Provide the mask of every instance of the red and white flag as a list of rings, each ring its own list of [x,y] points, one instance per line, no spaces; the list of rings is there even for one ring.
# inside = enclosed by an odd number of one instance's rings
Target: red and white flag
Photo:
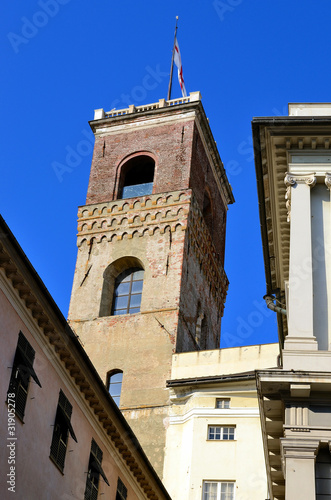
[[[183,97],[186,97],[187,95],[184,82],[183,75],[183,70],[182,65],[180,52],[178,44],[177,38],[175,39],[174,52],[174,61],[178,69],[178,78],[182,93]]]

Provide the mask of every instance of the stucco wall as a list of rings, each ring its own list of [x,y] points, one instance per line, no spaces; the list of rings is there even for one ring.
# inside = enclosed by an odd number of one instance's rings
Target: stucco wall
[[[198,386],[187,388],[185,395],[178,393],[179,397],[177,402],[174,390],[167,437],[167,442],[164,473],[164,482],[173,500],[201,500],[202,496],[203,481],[207,480],[216,481],[235,481],[235,500],[265,500],[267,496],[267,486],[258,405],[254,380],[246,382],[215,384],[206,387]],[[208,425],[230,425],[235,426],[235,440],[231,441],[215,440],[207,440]],[[230,409],[215,409],[216,398],[230,398]]]
[[[196,377],[232,374],[260,369],[277,367],[277,357],[279,353],[279,344],[265,344],[261,345],[245,346],[232,348],[218,349],[185,353],[178,353],[173,356],[172,372],[171,379],[182,379]]]
[[[0,349],[2,361],[1,365],[0,388],[2,396],[2,404],[0,410],[0,461],[3,466],[0,478],[1,498],[36,499],[58,500],[81,499],[84,495],[92,436],[103,451],[102,466],[110,484],[110,488],[100,479],[99,495],[103,494],[110,498],[115,498],[118,475],[128,489],[128,496],[139,499],[145,498],[134,483],[124,463],[116,457],[117,453],[110,440],[106,440],[92,413],[90,408],[49,344],[47,344],[29,311],[24,310],[23,303],[15,293],[5,286],[5,278],[0,270]],[[5,401],[10,379],[12,365],[16,349],[19,330],[23,333],[35,351],[34,369],[41,383],[42,389],[31,379],[29,387],[24,419],[24,424],[17,416],[15,420],[16,472],[16,494],[8,492],[6,483],[9,466],[7,462],[8,455],[7,440],[7,405]],[[78,443],[69,436],[63,475],[49,457],[54,424],[60,388],[73,406],[71,421]]]

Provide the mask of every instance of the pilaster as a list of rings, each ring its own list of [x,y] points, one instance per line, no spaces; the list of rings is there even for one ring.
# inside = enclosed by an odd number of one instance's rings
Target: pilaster
[[[312,258],[311,223],[311,210],[310,189],[316,184],[316,178],[314,174],[294,175],[287,173],[285,177],[285,184],[287,187],[287,202],[288,214],[290,221],[290,258],[289,281],[288,325],[289,333],[285,341],[284,349],[297,350],[318,350],[317,342],[313,332],[313,281]]]
[[[300,498],[307,500],[316,500],[315,483],[315,462],[319,444],[318,440],[295,438],[281,438],[281,448],[282,462],[285,481],[285,496],[286,500],[296,500]]]

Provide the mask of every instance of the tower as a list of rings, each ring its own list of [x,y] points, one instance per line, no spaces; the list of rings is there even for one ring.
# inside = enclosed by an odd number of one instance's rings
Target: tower
[[[198,93],[194,92],[187,98],[169,101],[161,99],[158,103],[106,113],[98,109],[90,125],[96,137],[86,203],[78,211],[78,254],[69,312],[70,324],[81,339],[90,358],[129,422],[157,472],[162,473],[163,453],[169,398],[166,381],[170,376],[172,353],[218,348],[220,341],[220,328],[228,283],[224,268],[225,231],[227,207],[234,199]]]

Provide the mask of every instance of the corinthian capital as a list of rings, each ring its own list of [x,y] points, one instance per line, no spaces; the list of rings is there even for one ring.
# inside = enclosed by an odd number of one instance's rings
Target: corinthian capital
[[[286,173],[285,177],[284,182],[287,187],[295,186],[297,184],[305,184],[311,187],[315,186],[316,182],[316,178],[315,173],[309,174],[294,174]]]

